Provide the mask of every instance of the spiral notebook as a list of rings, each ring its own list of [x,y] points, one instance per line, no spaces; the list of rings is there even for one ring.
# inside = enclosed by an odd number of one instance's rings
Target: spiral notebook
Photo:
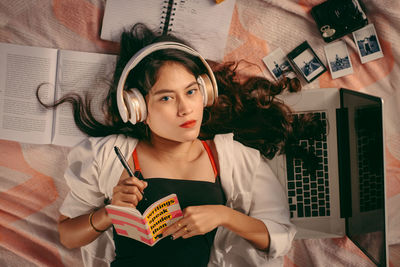
[[[227,0],[217,5],[214,1],[208,0],[160,0],[156,1],[130,0],[107,0],[105,8],[101,33],[101,39],[115,41],[119,41],[120,35],[124,29],[129,30],[131,26],[138,22],[142,22],[155,31],[164,34],[171,33],[189,42],[193,48],[194,48],[206,58],[218,61],[222,61],[223,57],[235,3],[235,0]]]

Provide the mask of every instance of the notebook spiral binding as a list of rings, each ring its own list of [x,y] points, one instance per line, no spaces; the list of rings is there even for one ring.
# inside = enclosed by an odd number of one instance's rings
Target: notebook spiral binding
[[[177,3],[172,0],[164,0],[163,3],[161,18],[160,26],[159,29],[159,33],[166,34],[167,34],[172,31],[172,28],[176,9]],[[180,0],[180,2],[185,2],[185,0]]]

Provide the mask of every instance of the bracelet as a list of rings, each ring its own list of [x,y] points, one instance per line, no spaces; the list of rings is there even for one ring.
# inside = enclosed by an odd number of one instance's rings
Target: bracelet
[[[92,219],[92,218],[94,214],[98,209],[97,208],[95,209],[90,213],[89,218],[89,222],[92,228],[97,232],[101,233],[106,231],[108,229],[102,230],[97,229],[93,224]]]

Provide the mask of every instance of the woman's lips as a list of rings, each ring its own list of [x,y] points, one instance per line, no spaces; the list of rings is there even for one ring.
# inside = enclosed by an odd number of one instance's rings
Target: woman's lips
[[[180,127],[185,128],[191,128],[195,126],[196,124],[196,120],[191,120],[189,121],[188,121],[180,125]]]

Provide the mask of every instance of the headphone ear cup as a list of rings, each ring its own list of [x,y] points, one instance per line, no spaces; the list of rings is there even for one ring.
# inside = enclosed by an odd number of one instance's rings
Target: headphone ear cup
[[[142,95],[139,91],[138,89],[134,88],[132,89],[126,90],[123,92],[123,96],[124,102],[128,112],[128,119],[132,124],[136,124],[137,122],[141,122],[145,120],[147,116],[147,110],[145,101]]]
[[[211,80],[207,74],[202,74],[198,76],[197,81],[199,85],[201,93],[202,93],[203,97],[203,103],[204,107],[209,106],[210,106],[214,103],[215,99],[215,95],[213,86]]]

